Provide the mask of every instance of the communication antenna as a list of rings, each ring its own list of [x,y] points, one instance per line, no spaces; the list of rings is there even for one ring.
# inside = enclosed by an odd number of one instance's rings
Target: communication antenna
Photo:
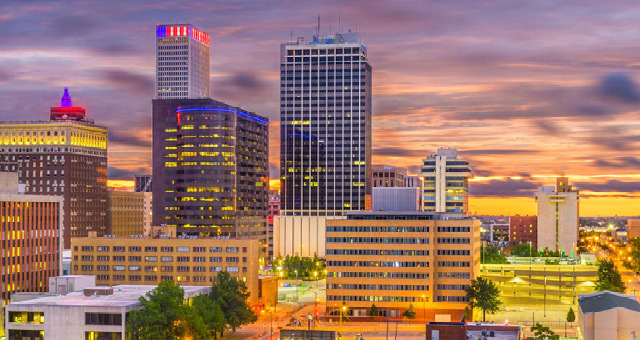
[[[290,32],[291,35],[290,42],[293,42],[293,28]]]
[[[320,15],[318,15],[317,28],[316,35],[319,36],[320,36]]]

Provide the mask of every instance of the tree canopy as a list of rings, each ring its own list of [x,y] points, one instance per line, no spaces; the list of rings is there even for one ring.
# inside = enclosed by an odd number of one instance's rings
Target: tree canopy
[[[143,308],[131,312],[127,321],[127,332],[132,339],[148,339],[173,340],[177,337],[182,337],[189,335],[196,339],[208,339],[206,328],[202,319],[199,315],[192,313],[191,308],[184,304],[184,290],[170,281],[163,281],[153,290],[149,292],[145,296],[138,298]]]
[[[407,318],[410,319],[415,319],[416,317],[416,313],[414,309],[413,304],[410,304],[408,309],[403,312],[402,316]]]
[[[574,322],[576,318],[575,313],[572,308],[571,306],[568,312],[566,318],[567,322]]]
[[[531,327],[531,331],[534,332],[534,337],[529,339],[540,340],[559,340],[560,336],[555,334],[549,327],[536,323],[536,325]]]
[[[492,281],[479,277],[476,279],[472,280],[472,284],[466,289],[466,296],[469,301],[471,308],[478,308],[482,310],[483,314],[483,321],[486,321],[486,313],[495,314],[499,309],[502,303],[499,299],[500,293],[497,286]]]
[[[255,322],[257,317],[248,304],[248,299],[250,295],[244,282],[231,277],[227,271],[222,271],[218,273],[215,281],[212,286],[212,291],[209,296],[217,303],[223,312],[226,323],[234,332],[238,327]]]
[[[313,258],[300,257],[299,255],[291,256],[287,255],[284,259],[281,255],[277,257],[274,262],[274,267],[280,267],[283,277],[289,278],[308,279],[322,279],[324,276],[326,267],[325,262],[319,259],[315,253]]]
[[[507,264],[508,262],[506,256],[500,252],[499,247],[493,246],[484,246],[482,254],[481,262],[487,264]]]
[[[612,260],[605,258],[599,262],[597,271],[598,279],[596,283],[596,291],[602,291],[606,290],[620,293],[624,293],[626,289],[620,273]]]
[[[513,256],[520,257],[537,257],[538,255],[537,251],[528,243],[522,243],[515,245],[511,251],[511,255]]]
[[[244,282],[231,277],[227,271],[220,271],[212,285],[211,293],[207,295],[200,295],[193,297],[191,305],[184,303],[184,290],[170,281],[163,281],[153,290],[140,299],[142,309],[131,312],[127,322],[126,329],[130,338],[134,340],[150,339],[168,340],[189,337],[195,340],[207,340],[222,335],[228,327],[234,331],[240,326],[255,322],[257,318],[248,304],[248,299],[250,295]]]
[[[372,305],[369,311],[369,316],[375,317],[379,316],[379,312],[377,306],[376,308],[375,304],[372,304]]]

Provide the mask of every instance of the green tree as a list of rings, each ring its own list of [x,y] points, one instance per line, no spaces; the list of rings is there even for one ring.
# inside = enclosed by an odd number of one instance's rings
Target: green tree
[[[487,264],[504,264],[508,263],[507,259],[500,251],[498,247],[494,246],[487,246],[483,248],[482,257],[481,262]]]
[[[197,314],[193,314],[190,307],[184,304],[184,290],[170,281],[163,281],[156,288],[145,295],[139,298],[142,309],[132,311],[127,319],[126,330],[131,339],[148,339],[173,340],[177,337],[182,337],[186,335],[192,336],[196,339],[208,339],[205,327],[201,317]]]
[[[538,255],[537,253],[529,243],[522,243],[515,245],[511,251],[511,255],[513,256],[520,257],[535,257]]]
[[[218,333],[222,334],[226,328],[226,320],[222,310],[216,301],[209,296],[203,295],[199,295],[195,297],[194,296],[192,305],[197,314],[200,315],[208,331],[212,333],[214,338],[217,338]]]
[[[408,309],[403,312],[402,316],[407,318],[410,319],[415,319],[416,315],[416,313],[412,304],[410,304]]]
[[[571,323],[574,322],[576,317],[574,312],[571,306],[570,309],[567,314],[566,321]]]
[[[539,340],[559,340],[560,336],[555,334],[549,327],[536,323],[536,325],[531,327],[531,331],[534,332],[534,337],[530,339]]]
[[[499,300],[500,293],[497,286],[493,282],[480,277],[476,279],[472,280],[472,284],[466,289],[466,297],[468,300],[472,309],[477,308],[481,309],[483,313],[483,321],[486,321],[486,313],[494,314],[498,311],[502,301]]]
[[[631,250],[629,254],[629,257],[631,257],[630,265],[630,269],[637,272],[640,272],[640,238],[632,238],[629,243]]]
[[[375,317],[379,316],[379,312],[377,306],[376,308],[375,304],[372,304],[372,305],[369,311],[369,316]]]
[[[215,282],[212,285],[211,298],[216,302],[223,312],[227,325],[235,332],[238,327],[255,322],[257,317],[248,304],[248,300],[250,295],[244,282],[238,280],[230,277],[229,273],[225,271],[218,272]]]
[[[621,274],[619,272],[613,261],[605,258],[599,262],[597,274],[598,274],[598,279],[596,283],[596,291],[602,291],[606,290],[621,293],[625,293],[625,286],[622,280]]]

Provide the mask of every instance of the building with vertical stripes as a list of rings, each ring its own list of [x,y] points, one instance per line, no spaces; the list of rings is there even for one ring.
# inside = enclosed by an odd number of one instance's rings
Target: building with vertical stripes
[[[297,254],[304,257],[324,256],[325,220],[343,218],[345,212],[364,210],[366,197],[371,194],[371,102],[372,70],[367,57],[368,52],[357,33],[349,31],[326,36],[316,35],[307,44],[302,37],[293,42],[281,44],[280,64],[281,80],[280,92],[281,98],[281,160],[280,164],[281,186],[281,214],[274,220],[274,256]]]
[[[7,304],[13,292],[47,292],[49,278],[60,274],[62,260],[61,255],[63,215],[63,196],[34,195],[19,193],[18,172],[0,172],[0,230],[2,237],[0,244],[0,252],[2,256],[2,273],[1,277],[3,307]]]

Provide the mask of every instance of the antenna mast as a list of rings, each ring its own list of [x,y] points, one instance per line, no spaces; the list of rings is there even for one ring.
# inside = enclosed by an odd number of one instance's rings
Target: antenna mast
[[[319,38],[320,34],[320,15],[318,15],[317,30],[316,36],[317,35]]]

